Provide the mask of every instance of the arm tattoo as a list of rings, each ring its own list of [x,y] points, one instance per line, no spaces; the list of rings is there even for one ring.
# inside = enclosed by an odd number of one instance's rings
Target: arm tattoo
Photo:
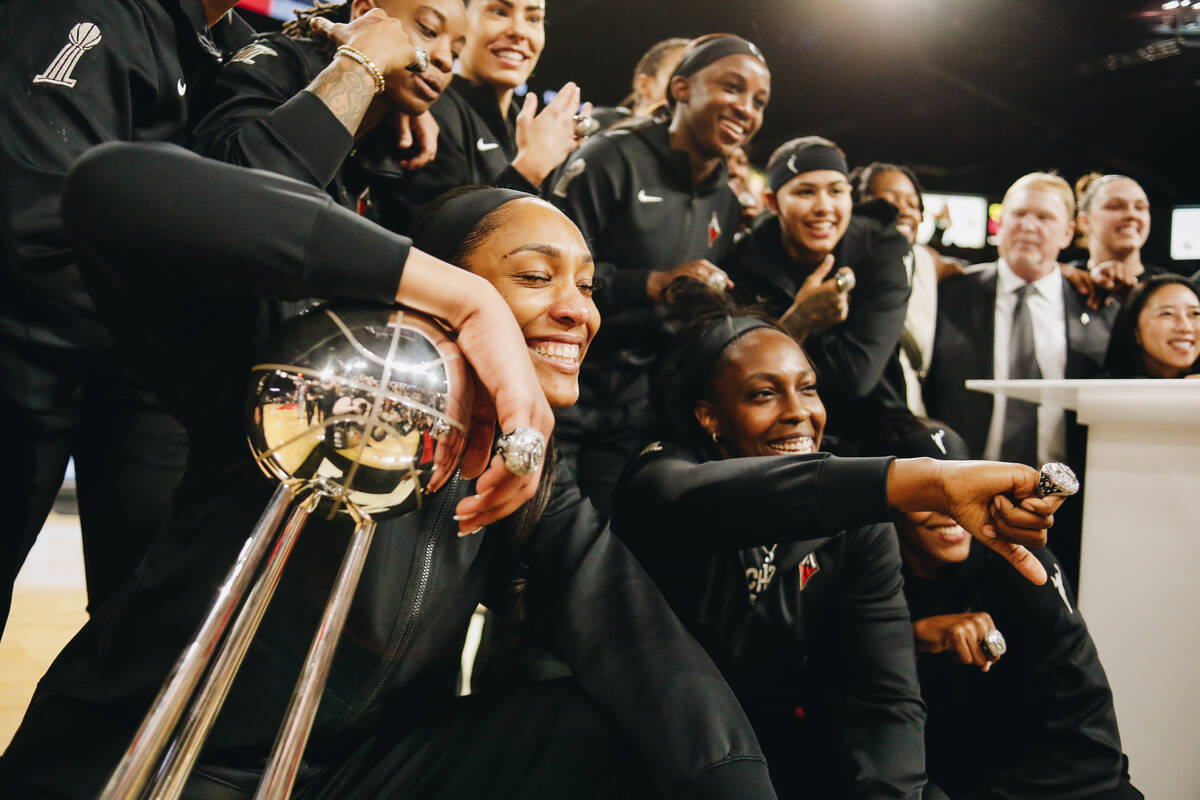
[[[346,58],[337,58],[314,79],[306,89],[321,99],[351,134],[355,134],[367,109],[375,95],[375,86],[370,74],[360,65]]]

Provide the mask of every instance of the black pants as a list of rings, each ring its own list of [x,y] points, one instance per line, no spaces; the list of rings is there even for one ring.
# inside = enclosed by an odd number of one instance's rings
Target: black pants
[[[5,423],[4,457],[0,461],[0,485],[4,486],[5,509],[0,526],[0,633],[9,614],[12,585],[49,512],[61,484],[68,459],[74,455],[87,586],[89,613],[99,607],[132,575],[165,516],[172,493],[181,478],[187,451],[187,437],[182,427],[159,404],[111,349],[83,350],[4,338],[0,340],[0,417]]]
[[[417,720],[398,719],[376,732],[336,765],[297,785],[296,800],[338,800],[394,798],[409,800],[487,800],[491,798],[519,798],[523,800],[572,800],[629,798],[643,800],[660,797],[645,769],[621,735],[571,678],[510,687],[504,691],[458,698]],[[202,767],[183,793],[186,800],[240,800],[251,797],[258,775]]]

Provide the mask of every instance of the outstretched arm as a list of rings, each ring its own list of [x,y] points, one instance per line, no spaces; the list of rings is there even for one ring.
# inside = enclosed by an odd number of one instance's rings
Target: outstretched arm
[[[624,535],[626,514],[640,517],[636,529],[655,531],[654,542],[637,543],[639,547],[692,549],[706,551],[752,547],[772,542],[827,537],[851,527],[889,520],[891,511],[940,511],[954,517],[968,532],[1005,556],[1023,574],[1037,584],[1046,581],[1045,572],[1024,546],[1042,547],[1061,498],[1036,498],[1038,473],[1027,466],[989,462],[950,462],[931,459],[841,458],[825,454],[742,458],[703,462],[683,448],[664,443],[640,456],[624,475],[618,490],[614,528]]]
[[[475,429],[475,459],[464,464],[466,472],[484,468],[495,421],[505,430],[529,426],[549,437],[554,421],[531,365],[524,340],[506,303],[487,281],[411,248],[409,239],[391,233],[334,203],[325,193],[305,183],[207,160],[172,146],[109,144],[88,152],[71,172],[64,191],[63,212],[65,226],[82,256],[80,265],[108,315],[125,326],[150,323],[152,336],[204,343],[210,334],[229,347],[229,369],[245,368],[249,342],[221,340],[232,316],[252,313],[250,302],[260,298],[280,300],[317,297],[400,303],[443,319],[459,332],[459,344],[495,407]],[[462,531],[472,530],[510,513],[533,494],[540,474],[513,476],[497,457],[478,479],[476,495],[463,499],[456,510]],[[200,329],[180,331],[180,319],[193,321]],[[193,302],[214,313],[196,313]],[[179,186],[197,187],[195,191],[179,192]],[[225,378],[243,382],[242,374]]]

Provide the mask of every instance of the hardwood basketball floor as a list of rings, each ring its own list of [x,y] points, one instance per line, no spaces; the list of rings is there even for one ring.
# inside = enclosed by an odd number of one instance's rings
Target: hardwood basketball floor
[[[38,680],[60,650],[86,621],[86,597],[78,517],[70,514],[51,513],[15,584],[11,611],[0,647],[0,752],[6,748],[21,720]]]

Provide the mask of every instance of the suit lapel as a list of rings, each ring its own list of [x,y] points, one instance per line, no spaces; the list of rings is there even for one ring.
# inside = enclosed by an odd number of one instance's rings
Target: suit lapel
[[[993,360],[995,307],[998,278],[998,266],[993,262],[980,272],[974,290],[976,294],[969,306],[970,309],[978,309],[979,313],[973,314],[971,322],[976,344],[975,349],[980,377],[984,379],[993,379],[995,374]]]
[[[1094,311],[1087,309],[1085,300],[1064,276],[1063,281],[1064,310],[1067,338],[1067,356],[1064,374],[1066,378],[1094,378],[1102,367],[1109,337],[1113,312],[1111,308]]]

